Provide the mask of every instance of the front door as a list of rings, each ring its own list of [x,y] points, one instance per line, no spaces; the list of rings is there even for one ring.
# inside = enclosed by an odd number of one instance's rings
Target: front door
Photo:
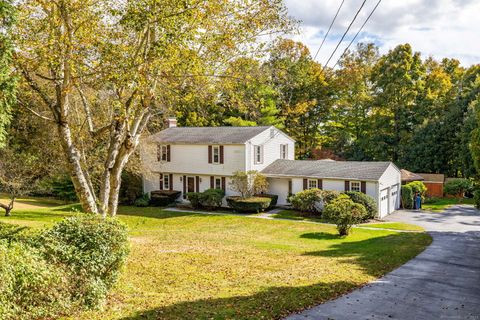
[[[195,178],[193,177],[188,177],[187,180],[187,192],[195,192]]]

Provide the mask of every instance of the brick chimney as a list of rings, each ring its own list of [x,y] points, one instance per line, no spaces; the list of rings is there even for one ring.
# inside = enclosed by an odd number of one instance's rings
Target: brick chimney
[[[167,127],[170,128],[177,127],[177,119],[174,117],[168,117],[166,123],[167,121]]]

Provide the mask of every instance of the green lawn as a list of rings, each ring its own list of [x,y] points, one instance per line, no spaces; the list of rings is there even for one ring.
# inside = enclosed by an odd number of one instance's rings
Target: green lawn
[[[440,212],[446,209],[451,206],[459,204],[474,204],[473,199],[467,198],[460,199],[450,198],[439,198],[427,203],[422,204],[422,209],[424,210],[436,212]]]
[[[367,223],[359,225],[361,227],[378,228],[409,231],[426,231],[422,227],[415,225],[403,223],[393,222],[387,222],[385,223]]]
[[[272,215],[273,216],[271,217],[283,219],[297,220],[310,221],[323,223],[327,223],[327,221],[313,215],[303,214],[303,213],[292,210],[284,210]]]
[[[353,234],[345,238],[338,237],[334,226],[279,220],[254,219],[236,216],[170,212],[155,208],[120,207],[119,218],[130,227],[131,252],[125,269],[104,310],[73,315],[72,319],[276,319],[333,298],[371,281],[401,265],[422,251],[432,240],[426,233],[402,233],[380,230],[354,229]],[[33,227],[46,227],[71,213],[72,205],[13,211],[12,218],[0,217],[0,221],[16,223]]]

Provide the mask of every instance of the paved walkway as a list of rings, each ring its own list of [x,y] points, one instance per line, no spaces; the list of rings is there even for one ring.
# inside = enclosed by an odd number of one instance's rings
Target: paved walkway
[[[454,206],[441,213],[433,213],[409,211],[399,211],[389,216],[387,220],[416,224],[425,228],[433,237],[433,243],[422,253],[396,270],[356,291],[298,314],[289,316],[287,320],[324,319],[353,319],[406,319],[410,320],[421,319],[470,319],[480,320],[480,213],[471,206]]]

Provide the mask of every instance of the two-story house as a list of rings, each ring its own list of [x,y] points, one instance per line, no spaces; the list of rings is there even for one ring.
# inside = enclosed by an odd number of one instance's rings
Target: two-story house
[[[201,192],[210,188],[223,189],[227,196],[236,194],[231,189],[229,183],[235,171],[257,170],[267,176],[269,183],[269,193],[279,195],[278,205],[286,205],[288,196],[304,189],[316,188],[343,191],[349,190],[363,192],[373,197],[378,203],[380,218],[398,209],[400,202],[400,172],[396,166],[389,162],[364,162],[321,160],[317,161],[301,160],[294,160],[295,148],[295,141],[283,132],[272,126],[244,127],[176,127],[176,119],[169,119],[169,127],[149,137],[142,143],[141,154],[144,171],[143,184],[145,193],[157,190],[180,190],[184,199],[187,192]]]

